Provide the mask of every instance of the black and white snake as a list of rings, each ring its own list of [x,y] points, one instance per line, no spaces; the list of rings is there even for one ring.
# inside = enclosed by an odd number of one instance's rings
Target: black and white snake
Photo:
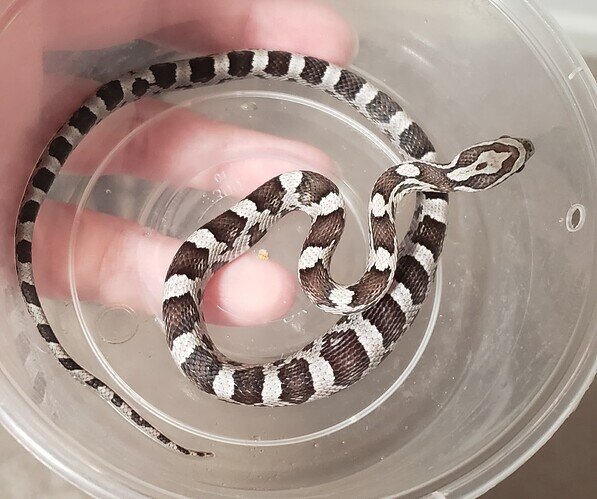
[[[322,90],[348,104],[377,126],[409,161],[387,169],[375,182],[369,206],[370,250],[366,272],[357,283],[346,287],[333,282],[329,274],[329,263],[344,226],[343,202],[334,183],[319,174],[305,171],[286,173],[271,179],[240,202],[193,233],[181,246],[167,273],[164,290],[163,313],[169,348],[179,368],[202,390],[224,400],[247,405],[277,406],[303,403],[328,396],[355,383],[377,366],[389,353],[416,316],[430,288],[446,231],[448,191],[481,191],[498,184],[523,167],[534,151],[529,140],[506,137],[475,145],[458,154],[448,165],[435,162],[434,148],[422,129],[412,121],[395,101],[359,75],[316,58],[278,51],[246,50],[153,65],[104,84],[70,118],[47,145],[29,181],[20,208],[16,232],[16,267],[21,290],[32,318],[52,353],[74,378],[92,388],[137,428],[166,447],[184,454],[205,456],[211,453],[191,451],[176,444],[145,420],[108,386],[79,365],[65,351],[49,325],[34,284],[32,261],[32,236],[38,211],[66,158],[96,124],[113,111],[144,96],[252,77],[294,82]],[[227,359],[211,342],[200,310],[202,290],[213,272],[254,245],[276,221],[293,210],[305,211],[313,220],[299,260],[299,277],[303,290],[318,307],[343,316],[329,331],[297,352],[281,360],[263,365],[246,365]],[[397,240],[394,217],[398,203],[408,193],[417,192],[416,206],[410,229],[401,243]]]

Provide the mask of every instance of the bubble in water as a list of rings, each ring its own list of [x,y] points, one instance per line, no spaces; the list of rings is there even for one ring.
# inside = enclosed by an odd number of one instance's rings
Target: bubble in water
[[[110,193],[111,195],[112,191],[111,189],[107,189],[106,188],[105,193],[109,195]]]

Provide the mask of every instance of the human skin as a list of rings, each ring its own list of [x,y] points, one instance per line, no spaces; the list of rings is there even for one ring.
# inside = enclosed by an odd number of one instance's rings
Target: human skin
[[[26,129],[29,152],[12,167],[20,171],[1,186],[3,204],[13,214],[37,157],[52,134],[99,84],[76,75],[43,71],[44,52],[96,50],[141,39],[186,53],[205,54],[240,48],[267,48],[307,54],[345,65],[353,51],[353,35],[348,25],[336,12],[315,2],[298,0],[156,0],[144,2],[141,10],[138,2],[56,0],[31,7],[39,11],[27,27],[29,36],[24,39],[6,29],[4,45],[12,41],[16,50],[0,53],[0,63],[12,69],[12,78],[0,81],[1,92],[11,96],[15,119],[2,121],[5,128],[1,140],[7,148],[23,142]],[[130,175],[154,182],[172,182],[207,191],[214,189],[213,174],[203,175],[197,169],[197,157],[207,158],[211,164],[223,164],[225,158],[242,156],[242,150],[265,148],[277,152],[272,161],[240,160],[225,163],[225,178],[234,180],[218,187],[237,200],[268,179],[283,172],[296,169],[296,160],[316,171],[328,172],[335,167],[323,151],[302,143],[214,121],[155,99],[143,99],[116,112],[109,120],[97,126],[69,158],[62,173],[91,175],[101,160],[126,136],[141,124],[159,116],[154,125],[140,129],[124,147],[120,147],[104,173]],[[86,209],[80,215],[74,256],[77,292],[80,299],[107,304],[123,304],[160,316],[162,287],[168,264],[182,241],[152,232],[147,238],[148,229],[128,220]],[[207,284],[203,306],[207,322],[230,325],[254,325],[280,318],[291,306],[295,293],[295,275],[271,259],[264,261],[248,254],[223,267]],[[42,297],[63,298],[70,296],[68,265],[69,242],[76,206],[47,199],[42,206],[34,232],[33,259],[36,284]]]

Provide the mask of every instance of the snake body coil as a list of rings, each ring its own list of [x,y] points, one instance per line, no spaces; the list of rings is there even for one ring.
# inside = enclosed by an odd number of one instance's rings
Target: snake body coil
[[[358,282],[350,286],[338,285],[329,276],[329,262],[344,226],[343,202],[334,183],[314,172],[290,172],[271,179],[239,203],[192,234],[182,245],[169,268],[164,289],[163,313],[169,347],[178,366],[202,390],[225,400],[241,404],[273,406],[298,404],[328,396],[355,383],[378,365],[389,353],[416,316],[430,288],[445,235],[449,191],[481,191],[499,183],[521,168],[534,151],[529,141],[506,137],[467,148],[448,164],[436,164],[433,146],[421,128],[410,120],[398,104],[359,75],[316,58],[277,51],[247,50],[153,65],[102,85],[73,115],[48,144],[30,179],[19,211],[16,239],[17,274],[27,307],[50,350],[74,378],[92,388],[141,431],[168,448],[186,454],[205,456],[211,453],[192,451],[176,444],[145,420],[108,386],[79,365],[65,352],[47,320],[34,285],[31,249],[33,230],[39,208],[66,158],[94,126],[113,111],[144,96],[252,77],[290,81],[322,90],[348,104],[377,126],[409,161],[387,169],[375,183],[370,202],[370,251],[366,272]],[[226,359],[209,338],[200,309],[202,290],[213,272],[254,245],[278,219],[296,209],[309,213],[313,222],[299,261],[299,278],[304,291],[319,308],[343,315],[331,329],[298,352],[276,362],[260,365],[246,365]],[[418,192],[411,228],[401,243],[397,241],[393,218],[399,201],[409,192]]]

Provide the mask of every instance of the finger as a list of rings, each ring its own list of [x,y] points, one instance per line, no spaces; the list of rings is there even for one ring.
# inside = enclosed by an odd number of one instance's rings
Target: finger
[[[181,50],[206,53],[241,48],[267,48],[299,52],[323,58],[338,63],[345,63],[352,53],[353,35],[349,25],[331,8],[309,0],[151,0],[140,3],[118,0],[56,0],[45,5],[44,18],[48,40],[47,45],[53,49],[77,50],[94,49],[125,43],[138,38],[151,39]],[[105,29],[105,23],[100,20],[109,20],[110,29]]]
[[[316,2],[305,0],[223,0],[200,1],[186,3],[194,12],[195,19],[189,20],[184,9],[173,8],[171,20],[167,26],[150,36],[149,39],[159,41],[181,50],[192,50],[198,47],[209,52],[242,48],[264,48],[302,53],[322,58],[338,64],[345,64],[350,58],[353,48],[353,33],[346,21],[333,9]]]
[[[281,173],[300,169],[315,171],[328,175],[337,172],[335,163],[320,150],[307,144],[207,119],[184,108],[173,108],[167,103],[148,99],[123,108],[107,121],[100,123],[92,135],[74,150],[66,166],[68,172],[91,174],[103,160],[111,154],[109,162],[101,173],[106,174],[122,173],[157,182],[166,180],[172,184],[197,188],[208,191],[218,189],[225,195],[244,197],[266,180]],[[118,146],[121,139],[133,132],[133,136],[126,144]]]
[[[72,259],[77,293],[81,300],[98,302],[108,305],[127,305],[131,308],[160,316],[162,288],[167,269],[181,242],[159,234],[129,221],[95,212],[85,211],[79,219]],[[250,253],[221,268],[207,285],[203,307],[206,321],[223,325],[255,325],[280,318],[289,310],[295,295],[295,279],[287,270],[273,261],[263,261]],[[69,275],[69,240],[75,217],[75,207],[47,200],[42,206],[35,228],[33,243],[33,256],[36,283],[41,295],[52,298],[62,298],[70,296]]]
[[[6,239],[15,222],[20,199],[38,152],[34,149],[38,144],[35,131],[39,126],[39,110],[43,104],[39,83],[42,78],[41,49],[41,27],[35,25],[35,21],[25,16],[17,15],[6,24],[2,31],[2,42],[7,49],[0,51],[0,66],[5,77],[0,78],[1,109],[4,117],[0,122],[0,148],[4,153],[0,159],[0,173],[3,179],[0,183],[0,226],[2,231],[6,231]],[[8,258],[0,266],[1,272],[7,276],[14,274],[14,268]],[[9,10],[6,4],[3,8],[3,18],[8,20]]]

